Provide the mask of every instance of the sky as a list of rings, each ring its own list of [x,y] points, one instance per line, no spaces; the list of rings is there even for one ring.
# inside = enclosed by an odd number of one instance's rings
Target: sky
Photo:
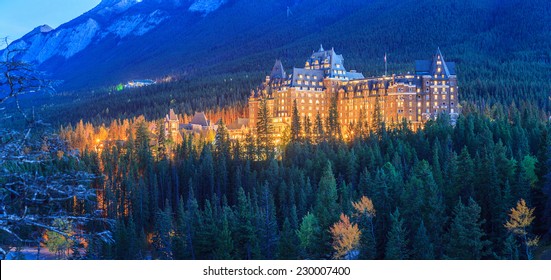
[[[8,37],[11,41],[18,39],[36,27],[41,25],[46,24],[54,28],[77,17],[96,6],[102,0],[0,0],[0,38]]]

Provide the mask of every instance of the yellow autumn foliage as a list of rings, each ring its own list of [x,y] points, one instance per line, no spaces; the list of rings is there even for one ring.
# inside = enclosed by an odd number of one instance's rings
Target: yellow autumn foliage
[[[352,202],[352,204],[356,212],[354,215],[356,217],[367,215],[367,217],[371,218],[375,217],[376,213],[373,203],[371,199],[363,195],[359,202]]]
[[[330,229],[333,239],[333,247],[335,251],[334,258],[337,259],[341,259],[345,257],[352,251],[358,248],[361,234],[357,224],[351,223],[349,218],[346,214],[341,214],[340,221],[336,222]]]
[[[528,208],[525,201],[526,200],[522,199],[518,202],[516,207],[511,209],[511,213],[509,215],[510,218],[504,226],[509,230],[518,235],[522,235],[526,234],[526,228],[531,225],[531,224],[535,218],[533,214],[534,208]]]

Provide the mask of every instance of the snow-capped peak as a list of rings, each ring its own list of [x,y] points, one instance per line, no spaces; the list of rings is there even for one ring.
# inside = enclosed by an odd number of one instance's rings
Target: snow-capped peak
[[[45,24],[41,26],[40,27],[40,32],[42,33],[46,33],[50,32],[54,30],[53,28],[46,24]]]
[[[196,12],[201,12],[205,14],[207,14],[216,10],[222,5],[228,1],[226,0],[197,0],[189,7],[189,11]]]

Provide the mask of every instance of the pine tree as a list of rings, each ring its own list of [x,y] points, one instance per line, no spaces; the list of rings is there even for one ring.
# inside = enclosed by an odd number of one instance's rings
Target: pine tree
[[[428,234],[423,221],[421,223],[413,240],[413,250],[412,255],[413,259],[418,260],[435,260],[434,248],[433,244],[430,242]]]
[[[293,102],[293,107],[291,125],[291,141],[296,142],[294,141],[299,141],[301,138],[301,134],[302,130],[301,125],[299,112],[298,111],[296,99]]]
[[[322,247],[322,243],[320,241],[321,229],[318,220],[314,214],[309,213],[303,217],[299,230],[298,229],[297,234],[300,244],[300,255],[305,259],[317,259],[321,257],[320,248]]]
[[[475,201],[471,197],[466,207],[460,200],[454,210],[454,217],[449,230],[449,240],[446,252],[447,257],[452,259],[467,260],[477,260],[482,258],[484,254],[484,249],[488,244],[482,239],[485,235],[482,229],[483,220],[480,220],[481,209]]]
[[[309,116],[305,116],[304,119],[304,135],[305,139],[307,142],[311,142],[313,140],[312,137],[312,124]]]
[[[354,135],[360,139],[361,140],[365,139],[367,137],[369,129],[365,109],[361,108],[359,112],[359,117],[356,125],[355,126]]]
[[[316,115],[314,126],[314,131],[315,141],[316,143],[320,143],[325,140],[325,132],[322,119],[319,113],[319,111]]]
[[[409,257],[409,253],[407,249],[408,239],[407,240],[408,232],[406,228],[405,228],[403,219],[401,219],[400,214],[398,208],[394,213],[390,215],[391,221],[391,228],[388,234],[385,255],[385,259],[392,260],[407,260]]]
[[[242,187],[240,187],[238,191],[238,199],[236,207],[237,228],[234,233],[234,237],[236,248],[238,251],[238,259],[256,259],[260,258],[260,248],[257,230],[254,222],[255,214],[249,197],[247,197]]]
[[[271,158],[273,153],[273,147],[274,147],[272,139],[272,129],[271,118],[266,98],[263,98],[260,102],[258,117],[258,121],[256,125],[256,132],[258,145],[258,155],[261,160],[267,160]]]
[[[171,232],[173,228],[172,217],[172,211],[169,203],[166,202],[165,210],[160,210],[157,212],[157,216],[155,228],[155,232],[153,238],[154,256],[159,259],[165,260],[169,260],[173,258],[172,251],[172,241]]]
[[[298,259],[298,247],[299,243],[297,235],[295,231],[292,227],[291,223],[288,218],[285,218],[280,236],[280,240],[278,246],[278,258],[282,260],[291,260]]]
[[[276,218],[276,211],[273,197],[271,193],[267,184],[264,184],[261,191],[260,204],[260,212],[259,214],[262,221],[260,225],[259,231],[262,242],[261,245],[262,252],[266,259],[275,259],[277,251],[278,233],[278,228]]]
[[[333,174],[330,161],[328,161],[324,169],[320,179],[316,196],[316,201],[314,209],[314,213],[318,219],[321,230],[322,228],[321,240],[324,244],[322,247],[325,254],[330,255],[330,246],[331,238],[327,231],[332,224],[338,220],[338,213],[342,211],[339,208],[336,181]]]
[[[383,113],[382,111],[380,98],[378,92],[376,95],[375,102],[373,110],[373,114],[371,120],[371,131],[380,135],[382,131],[384,119],[383,118]]]
[[[332,96],[330,106],[327,119],[327,130],[326,130],[328,135],[331,140],[337,140],[341,139],[341,130],[339,120],[338,111],[337,100],[337,96]]]
[[[216,147],[215,151],[216,155],[220,158],[229,159],[230,153],[230,136],[227,128],[222,119],[219,120],[216,132],[215,139],[215,143]]]
[[[174,259],[178,260],[182,260],[188,258],[187,249],[187,237],[186,216],[185,207],[183,199],[182,200],[181,196],[177,208],[177,215],[175,221],[175,233],[176,231],[175,237],[173,241],[173,255]]]
[[[509,234],[505,240],[503,244],[503,248],[502,253],[504,259],[509,260],[518,260],[519,258],[519,253],[518,248],[519,246],[514,235],[513,234]]]
[[[216,237],[215,245],[215,249],[213,253],[214,259],[219,260],[230,260],[234,259],[234,244],[228,218],[231,209],[227,208],[228,209],[224,209],[222,216],[221,226]]]

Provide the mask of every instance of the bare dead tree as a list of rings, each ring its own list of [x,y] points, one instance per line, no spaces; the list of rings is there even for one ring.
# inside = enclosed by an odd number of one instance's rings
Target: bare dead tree
[[[97,238],[105,242],[112,242],[111,231],[113,221],[104,217],[100,211],[73,211],[67,206],[73,204],[91,205],[93,210],[96,203],[95,191],[89,185],[97,176],[84,170],[83,166],[78,166],[62,169],[55,166],[54,161],[73,159],[78,162],[78,157],[70,152],[65,142],[55,134],[42,131],[36,135],[32,135],[33,128],[44,124],[33,115],[29,116],[20,106],[19,95],[49,92],[53,91],[53,83],[43,78],[42,74],[30,63],[19,60],[25,49],[12,48],[8,44],[7,39],[3,39],[7,47],[0,58],[0,105],[15,106],[25,121],[25,127],[19,130],[0,126],[0,259],[4,259],[11,249],[23,243],[40,244],[42,233],[47,230],[61,235],[76,242],[82,239]],[[74,233],[68,234],[56,226],[54,221],[59,219],[70,222],[76,229]],[[96,225],[90,230],[89,224]],[[12,98],[15,102],[6,102]]]
[[[0,79],[0,104],[14,98],[17,109],[29,124],[33,124],[35,120],[30,116],[20,107],[19,96],[30,93],[37,93],[54,91],[53,81],[45,79],[43,73],[37,70],[33,64],[20,59],[21,55],[25,53],[26,49],[14,47],[8,43],[8,39],[4,38],[3,40],[6,47],[0,60],[0,72],[2,76]]]

